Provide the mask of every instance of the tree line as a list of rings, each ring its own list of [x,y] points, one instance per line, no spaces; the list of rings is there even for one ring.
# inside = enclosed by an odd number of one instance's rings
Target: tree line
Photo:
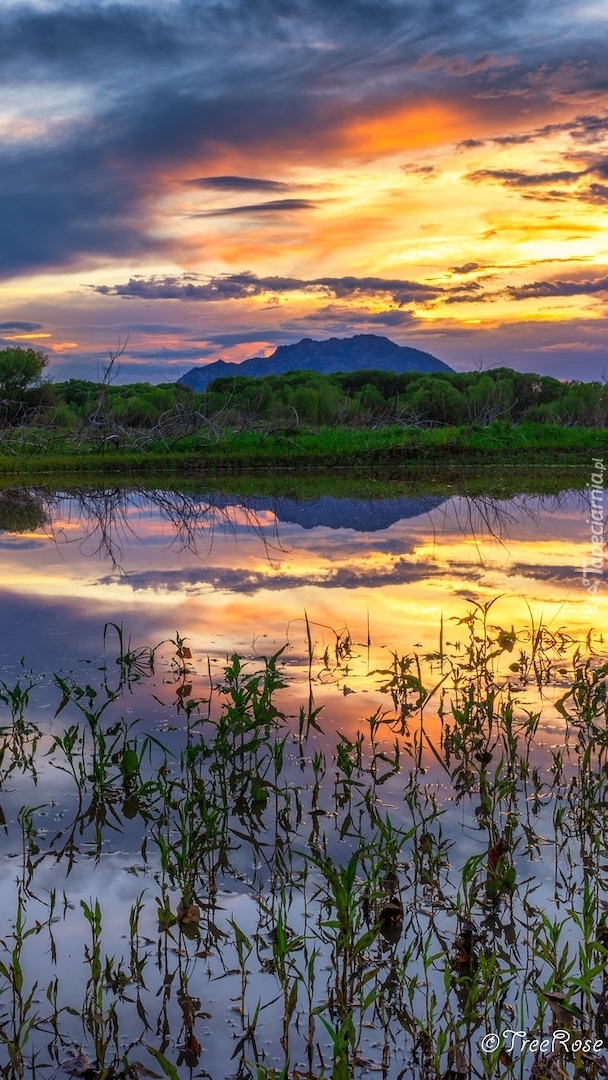
[[[206,429],[216,433],[226,429],[290,429],[299,427],[400,425],[410,427],[484,427],[499,420],[509,425],[530,422],[574,426],[608,428],[608,386],[599,382],[560,381],[549,376],[521,373],[505,367],[462,373],[443,372],[428,374],[418,372],[360,371],[325,375],[308,371],[254,378],[242,376],[218,378],[204,392],[196,392],[178,383],[155,385],[143,382],[121,385],[103,379],[97,382],[80,379],[52,383],[45,378],[48,361],[44,354],[28,348],[0,349],[0,424],[4,427],[51,424],[54,429],[104,435],[125,431],[162,432],[163,437]]]

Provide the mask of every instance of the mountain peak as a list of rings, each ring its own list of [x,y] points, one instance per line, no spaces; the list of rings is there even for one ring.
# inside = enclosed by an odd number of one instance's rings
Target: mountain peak
[[[385,337],[373,334],[360,334],[347,338],[331,338],[320,340],[305,338],[295,343],[278,346],[269,358],[255,357],[239,363],[228,363],[222,360],[190,369],[179,381],[194,390],[204,390],[210,382],[219,377],[234,376],[262,377],[266,375],[283,374],[297,370],[310,370],[325,374],[358,370],[389,370],[397,372],[412,371],[428,372],[451,371],[450,367],[430,354],[414,348],[399,345]]]

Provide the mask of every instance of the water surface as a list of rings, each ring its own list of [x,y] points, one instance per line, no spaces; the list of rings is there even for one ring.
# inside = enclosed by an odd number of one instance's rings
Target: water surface
[[[580,571],[589,551],[586,494],[492,500],[445,496],[305,501],[113,488],[101,490],[8,492],[0,502],[0,591],[4,616],[0,663],[3,739],[0,785],[0,1061],[7,1078],[73,1074],[108,1080],[135,1075],[272,1077],[341,1075],[342,1045],[351,1076],[445,1075],[452,1045],[479,1076],[493,1073],[480,1045],[485,1033],[506,1030],[517,1016],[532,1031],[549,1032],[552,1014],[534,987],[571,991],[584,956],[592,976],[584,1008],[602,995],[601,906],[606,860],[605,678],[601,671],[602,592],[591,612]],[[600,1042],[608,1037],[600,1011],[584,1021]],[[560,943],[567,933],[580,960],[569,967]],[[578,670],[579,696],[566,696]],[[596,651],[584,668],[578,649]]]

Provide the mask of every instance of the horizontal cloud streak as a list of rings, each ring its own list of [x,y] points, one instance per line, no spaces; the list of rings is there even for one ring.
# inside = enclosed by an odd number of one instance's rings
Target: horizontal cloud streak
[[[283,191],[288,190],[294,185],[274,180],[227,175],[229,176],[212,176],[189,179],[183,183],[205,189],[224,191],[256,190],[265,191]]]
[[[509,286],[508,291],[513,299],[520,300],[534,298],[557,297],[565,297],[581,295],[594,295],[608,292],[608,276],[595,279],[583,279],[544,281],[527,284],[520,286]]]
[[[193,302],[215,302],[246,299],[258,296],[295,293],[320,294],[341,299],[388,296],[396,305],[423,304],[444,296],[454,302],[460,302],[475,296],[483,290],[477,282],[440,287],[403,279],[349,276],[338,278],[328,276],[312,279],[286,278],[278,276],[259,277],[251,272],[224,276],[201,283],[188,274],[182,277],[170,276],[163,278],[132,278],[128,282],[112,286],[102,285],[88,286],[97,293],[133,299],[158,300],[179,300]],[[379,312],[369,318],[388,323],[402,321],[397,313]]]
[[[283,213],[302,210],[315,209],[317,204],[311,201],[303,199],[285,199],[272,200],[262,203],[242,205],[214,209],[189,215],[193,218],[200,218],[262,213]]]

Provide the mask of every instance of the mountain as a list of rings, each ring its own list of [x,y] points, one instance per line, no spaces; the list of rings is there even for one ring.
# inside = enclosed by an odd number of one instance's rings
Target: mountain
[[[257,357],[238,363],[219,361],[191,369],[178,381],[194,390],[203,391],[210,382],[219,377],[232,376],[261,377],[267,375],[277,375],[299,370],[311,370],[324,374],[360,370],[388,370],[399,373],[408,371],[435,372],[452,370],[449,366],[428,353],[411,347],[399,346],[386,337],[362,333],[349,338],[332,338],[319,341],[306,338],[294,344],[279,346],[272,355],[266,358]]]

